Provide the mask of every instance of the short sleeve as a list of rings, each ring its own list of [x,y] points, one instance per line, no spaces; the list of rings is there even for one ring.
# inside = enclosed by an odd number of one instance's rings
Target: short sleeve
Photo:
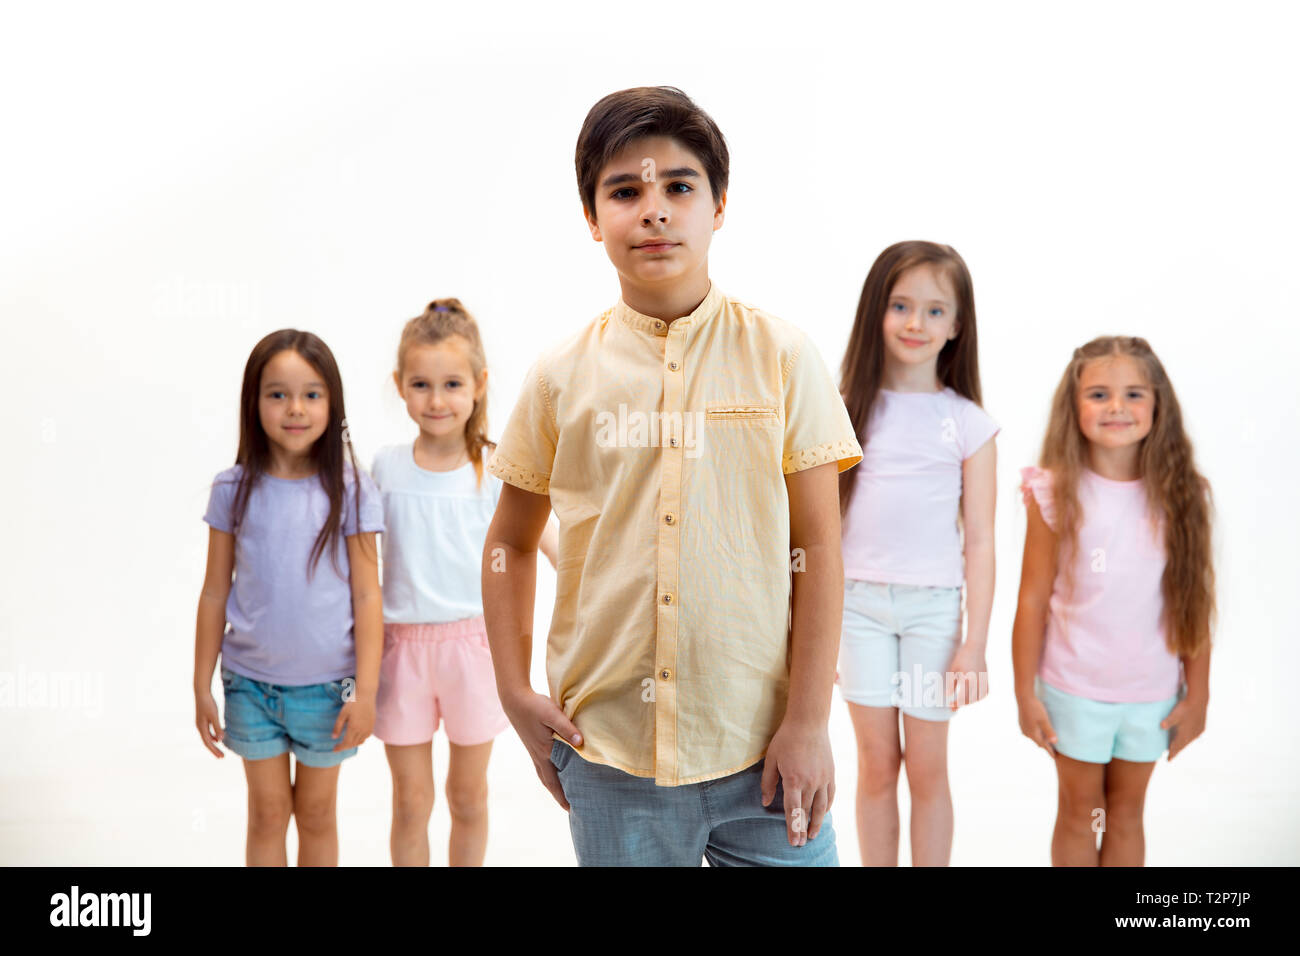
[[[1056,532],[1056,517],[1054,507],[1053,486],[1051,473],[1044,469],[1032,466],[1021,468],[1022,482],[1020,486],[1024,502],[1027,508],[1031,499],[1036,502],[1045,522],[1052,531]]]
[[[963,403],[963,419],[959,437],[962,444],[961,453],[963,461],[970,458],[1000,431],[1000,425],[982,408],[974,402],[968,400]]]
[[[382,498],[375,481],[364,470],[360,474],[360,528],[356,519],[355,489],[348,489],[346,515],[343,527],[344,536],[349,536],[359,533],[381,532],[385,530]]]
[[[208,504],[202,520],[218,531],[233,533],[231,516],[233,499],[238,482],[237,475],[233,474],[231,469],[218,474],[211,486]]]
[[[502,481],[536,494],[548,494],[551,471],[553,465],[558,437],[555,415],[541,360],[529,369],[519,397],[488,466],[488,470]]]
[[[805,334],[783,370],[785,418],[782,471],[789,474],[830,462],[837,462],[837,472],[842,472],[862,461],[862,452],[842,398],[813,342]]]

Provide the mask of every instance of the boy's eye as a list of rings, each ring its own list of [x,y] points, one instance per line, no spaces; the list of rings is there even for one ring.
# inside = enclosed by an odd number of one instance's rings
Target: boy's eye
[[[632,194],[636,191],[630,187],[625,187],[615,191],[611,196],[612,199],[616,199],[629,198],[629,196],[624,194]]]
[[[683,187],[684,192],[689,192],[693,191],[693,187],[691,187],[688,183],[684,182],[675,182],[670,185],[669,188],[671,190],[676,187],[679,186]]]

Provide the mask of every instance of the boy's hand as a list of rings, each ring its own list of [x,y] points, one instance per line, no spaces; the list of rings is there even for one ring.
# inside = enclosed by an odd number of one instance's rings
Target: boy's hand
[[[956,712],[960,706],[973,704],[987,695],[988,688],[987,665],[983,648],[977,648],[968,641],[962,643],[957,649],[949,665],[949,672],[957,677],[953,688],[955,696],[947,703],[951,710]]]
[[[818,835],[823,820],[833,800],[835,790],[833,757],[826,725],[803,727],[783,722],[772,739],[767,749],[761,783],[762,805],[767,806],[772,802],[779,778],[783,786],[788,842],[793,846],[802,846]]]
[[[1029,696],[1019,700],[1019,722],[1022,733],[1054,757],[1056,752],[1053,746],[1057,739],[1044,705],[1036,696]]]
[[[368,738],[373,730],[375,718],[376,703],[374,694],[365,695],[357,694],[352,690],[352,697],[345,691],[345,701],[341,708],[333,728],[332,737],[338,737],[346,725],[346,733],[343,738],[332,750],[337,752],[358,746]]]
[[[579,747],[583,739],[577,728],[549,696],[533,692],[530,688],[520,694],[501,699],[503,708],[533,761],[537,775],[546,788],[566,812],[570,809],[556,770],[550,759],[553,743],[552,730]]]
[[[224,758],[224,753],[216,746],[216,742],[221,740],[223,735],[219,713],[214,697],[210,691],[196,692],[196,725],[202,741],[207,748],[218,758]]]
[[[1204,731],[1206,724],[1206,714],[1208,701],[1195,699],[1189,697],[1179,701],[1161,724],[1162,729],[1171,729],[1171,740],[1167,760],[1172,760],[1177,754]]]

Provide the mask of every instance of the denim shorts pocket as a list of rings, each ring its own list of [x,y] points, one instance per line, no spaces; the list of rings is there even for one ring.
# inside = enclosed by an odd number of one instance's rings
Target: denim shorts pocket
[[[237,684],[240,676],[223,666],[220,672],[223,688],[224,690],[229,691]]]
[[[341,705],[347,702],[345,699],[346,687],[354,685],[352,678],[339,679],[341,680],[325,682],[319,685],[333,703]]]

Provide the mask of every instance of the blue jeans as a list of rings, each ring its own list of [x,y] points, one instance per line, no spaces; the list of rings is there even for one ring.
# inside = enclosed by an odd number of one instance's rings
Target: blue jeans
[[[817,836],[798,848],[788,844],[783,785],[779,782],[771,805],[762,806],[760,782],[765,761],[723,778],[673,787],[658,787],[651,778],[638,777],[614,768],[586,761],[567,745],[554,740],[551,757],[570,807],[570,829],[579,866],[700,866],[703,858],[712,866],[839,866],[830,812],[826,813]]]

